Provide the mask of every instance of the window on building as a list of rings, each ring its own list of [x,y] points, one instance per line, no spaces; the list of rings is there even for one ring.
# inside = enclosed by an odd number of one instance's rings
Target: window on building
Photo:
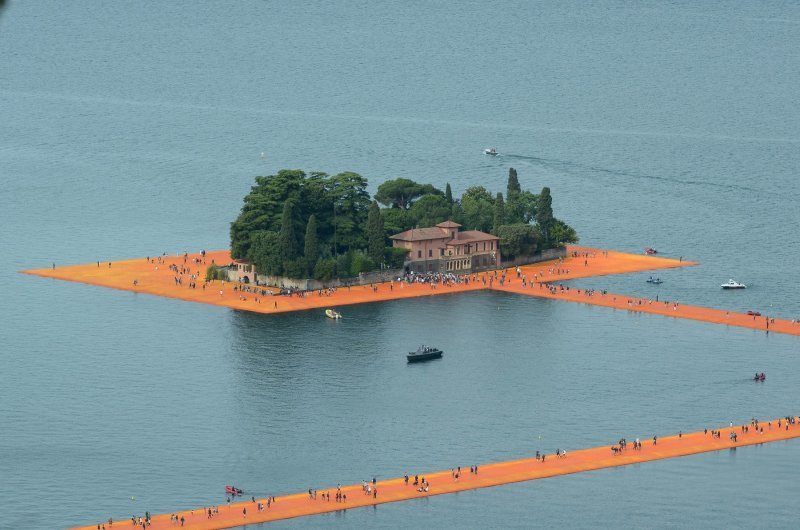
[[[432,249],[429,249],[428,252],[428,257],[432,257]]]
[[[440,257],[444,256],[444,249],[440,249]]]
[[[420,250],[418,250],[418,258],[421,258],[422,254],[422,251]]]

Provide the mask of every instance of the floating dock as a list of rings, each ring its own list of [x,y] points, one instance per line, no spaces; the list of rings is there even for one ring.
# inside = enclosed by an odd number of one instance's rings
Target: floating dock
[[[258,288],[268,291],[267,295],[235,289],[236,283],[218,281],[204,282],[205,270],[211,264],[224,265],[232,262],[229,251],[212,251],[204,255],[192,254],[64,266],[22,271],[26,274],[220,306],[247,311],[270,314],[318,309],[392,300],[490,289],[523,295],[583,303],[618,309],[796,335],[800,335],[800,323],[776,318],[759,317],[717,309],[686,305],[672,301],[635,298],[621,294],[590,292],[575,287],[550,289],[559,283],[580,278],[691,266],[697,263],[654,256],[639,255],[582,247],[568,247],[568,257],[563,260],[549,261],[521,267],[520,274],[527,279],[524,286],[515,269],[505,269],[506,281],[501,284],[494,272],[471,274],[469,283],[451,285],[401,282],[396,281],[364,286],[340,287],[329,293],[309,292],[302,296],[275,296],[275,289]]]
[[[170,520],[174,516],[184,519],[184,528],[208,530],[230,528],[252,524],[340,511],[386,503],[412,500],[437,495],[633,464],[792,439],[800,437],[800,424],[787,422],[786,417],[778,420],[725,427],[664,437],[647,435],[641,439],[641,449],[634,449],[634,439],[628,439],[625,449],[612,451],[612,445],[574,451],[568,450],[564,456],[549,454],[543,459],[532,458],[478,465],[476,474],[470,470],[471,463],[464,463],[457,478],[457,468],[430,473],[421,473],[411,469],[408,482],[402,477],[376,482],[377,493],[367,495],[360,484],[347,485],[338,490],[346,499],[337,501],[337,488],[332,485],[320,486],[312,496],[308,492],[279,496],[267,507],[267,498],[197,508],[152,516],[150,530],[173,529],[181,525]],[[415,474],[429,484],[428,491],[420,491],[420,485],[413,485]],[[130,519],[115,520],[114,526],[130,527]],[[78,529],[96,530],[96,523]],[[713,430],[720,432],[718,437],[712,434]]]

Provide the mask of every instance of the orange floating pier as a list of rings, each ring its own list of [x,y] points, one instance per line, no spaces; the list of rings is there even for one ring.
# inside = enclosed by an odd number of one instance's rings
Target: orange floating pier
[[[205,268],[212,263],[220,265],[232,262],[229,251],[208,252],[203,256],[196,254],[86,264],[22,271],[22,273],[124,290],[269,314],[335,307],[365,303],[488,289],[530,296],[563,300],[614,308],[795,335],[800,335],[800,323],[774,318],[758,317],[717,309],[686,305],[673,302],[634,298],[619,294],[592,292],[573,287],[562,289],[553,287],[553,283],[588,277],[690,266],[697,263],[653,256],[638,255],[583,247],[568,247],[568,258],[521,267],[520,273],[527,279],[524,286],[514,269],[506,269],[506,282],[490,281],[495,272],[470,275],[470,282],[450,285],[420,283],[388,282],[366,286],[341,287],[328,294],[307,293],[303,296],[271,296],[276,289],[259,288],[268,291],[268,295],[234,289],[235,283],[218,281],[204,282]]]
[[[345,486],[338,490],[345,498],[337,501],[337,488],[333,486],[319,487],[313,497],[306,492],[276,497],[267,508],[267,499],[248,500],[227,505],[205,507],[152,516],[150,530],[171,529],[176,527],[171,517],[184,518],[185,528],[202,529],[220,529],[331,512],[506,484],[702,453],[796,438],[800,437],[800,425],[793,416],[791,425],[785,418],[768,422],[752,421],[748,424],[720,428],[716,437],[711,430],[654,438],[641,439],[641,449],[634,449],[634,440],[629,440],[622,450],[618,444],[606,446],[567,452],[564,456],[546,455],[544,459],[529,458],[477,466],[477,473],[471,472],[469,463],[462,467],[459,476],[455,475],[457,469],[418,474],[420,482],[424,479],[429,485],[428,490],[420,490],[421,484],[415,486],[413,473],[407,483],[403,477],[378,481],[376,485],[377,493],[367,494],[359,484]],[[128,527],[130,520],[116,520],[117,525]],[[79,529],[94,530],[98,527],[96,523]]]

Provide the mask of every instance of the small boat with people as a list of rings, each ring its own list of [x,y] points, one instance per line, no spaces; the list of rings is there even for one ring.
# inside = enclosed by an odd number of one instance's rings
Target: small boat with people
[[[659,278],[654,278],[651,276],[645,281],[648,283],[659,285],[660,284],[664,282]]]
[[[760,373],[756,372],[753,378],[754,381],[758,381],[763,382],[765,381],[765,373],[763,372]]]
[[[231,485],[227,485],[226,484],[225,489],[226,494],[237,496],[235,495],[241,495],[244,493],[243,490]]]
[[[649,247],[648,247],[644,249],[644,253],[647,255],[653,255],[658,254],[658,252],[655,248]]]
[[[409,352],[407,355],[407,360],[409,363],[413,362],[417,362],[424,361],[432,359],[441,358],[443,354],[442,350],[436,348],[423,345],[418,348],[416,352]]]
[[[745,289],[746,285],[738,282],[733,279],[729,279],[728,281],[722,284],[721,283],[721,288],[724,289]]]
[[[332,319],[337,320],[342,318],[342,315],[337,311],[333,309],[327,309],[326,308],[325,313],[327,317]]]
[[[484,154],[492,156],[497,156],[498,154],[497,149],[494,147],[490,147],[492,148],[488,148],[484,149]]]

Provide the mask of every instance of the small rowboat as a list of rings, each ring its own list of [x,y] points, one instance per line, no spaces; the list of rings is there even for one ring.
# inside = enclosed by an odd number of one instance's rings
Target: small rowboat
[[[333,309],[327,309],[326,308],[325,313],[328,318],[335,319],[340,319],[343,317],[340,313]]]
[[[233,495],[242,495],[244,491],[240,489],[230,485],[226,485],[225,488],[226,494]]]

